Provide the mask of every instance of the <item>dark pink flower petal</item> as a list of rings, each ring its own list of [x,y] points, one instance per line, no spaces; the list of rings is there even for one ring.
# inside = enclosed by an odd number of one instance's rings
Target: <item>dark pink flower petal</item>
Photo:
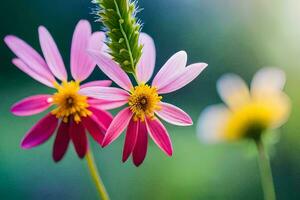
[[[44,27],[40,26],[38,30],[39,34],[39,38],[42,51],[48,65],[52,73],[59,79],[63,81],[67,81],[67,74],[63,60],[55,42],[48,30]]]
[[[31,96],[24,99],[16,103],[12,106],[11,111],[14,115],[21,116],[28,116],[40,113],[40,112],[44,111],[50,107],[51,105],[52,104],[48,102],[48,99],[52,96],[50,95],[34,95],[36,96]]]
[[[163,152],[165,152],[168,156],[172,156],[173,148],[172,149],[172,144],[170,138],[166,129],[160,121],[156,118],[157,119],[146,119],[147,129],[150,135],[153,140]]]
[[[71,51],[71,73],[73,78],[78,81],[82,81],[86,79],[92,72],[93,71],[96,64],[95,63],[91,57],[87,54],[86,50],[88,49],[89,43],[90,38],[92,34],[91,31],[91,27],[89,22],[85,20],[80,20],[77,25],[74,31],[72,40]]]
[[[119,112],[115,117],[111,123],[105,135],[102,146],[104,147],[110,144],[111,143],[120,136],[120,135],[125,129],[129,122],[132,117],[133,113],[131,112],[130,108],[127,107]]]
[[[132,152],[134,148],[137,139],[138,133],[138,126],[139,122],[132,119],[131,120],[129,123],[126,133],[125,142],[123,152],[122,161],[125,162],[128,158]]]
[[[161,109],[158,111],[156,111],[156,114],[163,119],[168,122],[175,125],[182,126],[189,126],[193,124],[193,122],[190,116],[181,109],[171,104],[170,104],[162,102],[160,103]]]
[[[132,153],[133,163],[137,166],[138,166],[143,163],[143,162],[145,158],[147,153],[148,141],[148,137],[147,130],[145,122],[143,122],[139,121],[138,135],[136,141],[133,152]]]
[[[155,65],[156,55],[155,45],[153,40],[150,36],[145,33],[141,33],[139,39],[139,43],[143,45],[142,54],[136,69],[136,74],[139,82],[143,82],[144,83],[148,82],[152,75],[154,70]]]
[[[67,123],[61,122],[59,127],[57,133],[54,143],[53,148],[53,152],[52,156],[54,161],[57,162],[61,160],[67,151],[70,140],[69,129],[69,123]]]
[[[95,115],[98,120],[98,123],[101,123],[101,127],[103,127],[103,131],[107,131],[107,130],[111,123],[113,119],[113,117],[109,112],[99,109],[98,109],[94,107],[89,107],[89,109],[93,114],[94,115]]]
[[[104,100],[92,98],[89,98],[88,101],[89,105],[98,109],[105,110],[109,110],[113,109],[118,108],[126,104],[127,102],[128,104],[128,100],[114,101],[108,100]]]
[[[88,131],[95,141],[101,145],[104,137],[104,131],[106,131],[106,130],[102,123],[99,122],[98,118],[94,115],[91,116],[82,118],[82,122],[84,126]]]
[[[19,38],[15,36],[9,35],[10,36],[6,36],[4,40],[7,45],[16,55],[19,59],[15,60],[14,64],[17,63],[17,67],[35,79],[39,81],[42,79],[44,81],[42,83],[47,85],[51,87],[53,87],[53,83],[55,79],[43,58],[30,46],[25,42]],[[39,77],[40,80],[38,80],[38,75]]]
[[[72,121],[71,123],[70,121],[70,129],[69,133],[74,145],[76,151],[79,158],[83,158],[84,157],[86,153],[88,148],[88,144],[87,137],[85,131],[85,129],[82,123],[77,123]]]
[[[50,113],[49,113],[34,125],[26,134],[21,143],[21,147],[25,149],[29,149],[37,146],[45,142],[51,137],[55,130],[58,124],[58,120],[55,116]]]
[[[112,83],[112,81],[108,80],[101,80],[99,81],[92,81],[81,85],[80,87],[82,88],[95,86],[106,87],[110,86]]]

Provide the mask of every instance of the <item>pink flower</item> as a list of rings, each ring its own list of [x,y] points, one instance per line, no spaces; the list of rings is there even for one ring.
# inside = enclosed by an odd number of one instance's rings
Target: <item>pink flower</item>
[[[88,21],[81,20],[77,25],[73,35],[71,51],[71,58],[70,62],[71,68],[71,74],[75,81],[68,81],[67,73],[62,58],[56,45],[52,37],[45,27],[41,26],[38,28],[40,44],[44,57],[43,59],[35,50],[22,40],[15,36],[10,35],[5,37],[5,42],[8,46],[17,56],[12,61],[18,68],[36,80],[48,86],[57,90],[53,95],[43,94],[28,97],[13,105],[11,109],[12,113],[18,116],[28,116],[40,113],[46,110],[52,106],[56,107],[28,131],[21,143],[21,148],[28,149],[38,146],[48,140],[58,128],[53,148],[53,159],[57,162],[62,159],[68,147],[69,142],[72,141],[79,157],[83,158],[87,152],[88,144],[86,129],[90,133],[94,140],[101,144],[104,137],[104,133],[109,126],[112,120],[112,115],[105,110],[115,106],[109,102],[86,97],[78,93],[81,88],[88,88],[92,86],[100,86],[106,88],[112,83],[108,80],[91,82],[80,85],[92,72],[96,64],[86,52],[86,48],[100,48],[99,45],[103,44],[104,33],[100,32],[96,32],[92,34],[90,25]]]
[[[161,95],[175,91],[185,86],[198,76],[207,65],[204,63],[198,63],[190,65],[186,67],[187,60],[187,56],[185,52],[181,51],[172,56],[160,70],[154,78],[151,85],[147,84],[152,75],[154,70],[156,53],[154,43],[151,37],[141,32],[140,41],[143,45],[143,54],[137,67],[135,75],[138,85],[133,86],[127,74],[111,59],[99,51],[89,51],[102,71],[111,79],[123,89],[97,86],[81,89],[80,93],[93,98],[97,98],[124,105],[128,105],[116,115],[108,129],[103,141],[102,145],[107,146],[120,136],[127,126],[127,128],[122,160],[125,162],[131,154],[135,165],[138,166],[142,163],[146,155],[148,140],[148,133],[161,150],[171,157],[173,150],[168,132],[164,126],[156,116],[157,116],[172,124],[180,126],[188,126],[193,124],[192,120],[189,115],[179,108],[173,105],[163,102]]]

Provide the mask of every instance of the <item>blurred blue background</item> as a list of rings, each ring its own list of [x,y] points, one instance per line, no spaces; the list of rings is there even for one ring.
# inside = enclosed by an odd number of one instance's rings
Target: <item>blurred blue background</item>
[[[239,74],[249,82],[257,69],[264,66],[278,66],[285,70],[288,76],[286,91],[292,100],[293,110],[289,121],[281,130],[281,137],[272,154],[272,167],[278,199],[300,200],[300,131],[300,101],[299,84],[300,62],[300,2],[296,0],[254,0],[248,1],[226,0],[140,0],[139,6],[145,9],[138,15],[144,23],[143,31],[151,35],[156,42],[157,54],[157,71],[171,55],[180,50],[186,50],[189,56],[188,62],[205,62],[210,65],[197,79],[184,88],[165,97],[169,103],[174,103],[192,115],[195,124],[201,111],[208,105],[221,102],[215,88],[215,82],[224,72],[233,72]],[[170,158],[166,156],[151,142],[146,160],[142,166],[136,169],[130,161],[122,165],[121,159],[124,137],[120,138],[108,148],[102,149],[95,143],[91,143],[102,176],[112,200],[133,200],[137,199],[150,200],[198,200],[207,199],[216,200],[263,199],[255,150],[252,143],[246,141],[233,144],[207,145],[201,143],[196,137],[195,125],[187,128],[167,126],[174,146],[174,155]],[[0,47],[0,98],[0,199],[97,199],[97,194],[88,172],[85,160],[80,160],[76,157],[73,147],[69,148],[66,157],[56,165],[51,158],[53,138],[45,144],[32,150],[23,150],[19,147],[20,141],[25,133],[43,114],[31,117],[16,117],[9,113],[10,105],[26,96],[53,91],[34,81],[11,64],[12,54],[2,41]],[[7,34],[16,34],[40,51],[37,30],[38,25],[45,25],[50,31],[55,39],[68,66],[72,33],[78,20],[87,19],[92,23],[94,31],[101,29],[102,25],[96,22],[91,12],[95,6],[87,0],[62,1],[58,0],[46,1],[38,0],[2,1],[0,9],[1,27],[0,35],[2,39]],[[106,78],[97,68],[90,80]]]

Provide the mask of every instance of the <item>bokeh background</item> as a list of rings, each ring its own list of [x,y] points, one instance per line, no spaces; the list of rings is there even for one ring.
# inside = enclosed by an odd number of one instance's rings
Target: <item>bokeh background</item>
[[[278,199],[289,200],[300,200],[300,95],[299,91],[300,77],[300,2],[296,0],[250,0],[246,1],[228,0],[140,0],[139,4],[144,10],[138,14],[144,24],[143,30],[155,39],[157,51],[157,71],[172,54],[180,50],[186,50],[189,56],[189,63],[201,61],[209,64],[208,68],[193,82],[184,88],[165,97],[170,102],[181,107],[191,115],[196,123],[199,115],[206,106],[221,102],[215,88],[216,81],[223,73],[232,72],[239,74],[249,82],[255,71],[264,66],[279,66],[287,72],[287,80],[286,91],[292,100],[293,108],[289,122],[282,127],[280,140],[274,147],[272,153],[272,166]],[[93,142],[91,143],[102,177],[113,200],[134,200],[138,199],[149,200],[198,200],[202,199],[243,200],[263,199],[255,150],[250,142],[214,145],[205,145],[196,138],[195,125],[188,128],[168,126],[174,147],[174,155],[170,158],[166,156],[151,142],[145,163],[137,169],[130,161],[122,165],[121,159],[124,137],[120,138],[109,147],[102,149]],[[73,199],[97,199],[97,194],[88,172],[85,160],[78,160],[72,146],[63,160],[56,165],[52,160],[51,155],[53,138],[45,144],[32,150],[22,150],[19,145],[24,134],[43,114],[30,117],[15,117],[8,111],[11,105],[22,98],[39,93],[54,92],[30,78],[11,64],[13,55],[2,41],[0,47],[0,137],[0,199]],[[94,30],[100,30],[102,25],[96,22],[91,12],[95,6],[88,0],[63,1],[59,0],[45,1],[41,0],[15,1],[1,1],[0,12],[1,26],[0,37],[10,34],[18,35],[39,50],[37,27],[43,24],[49,29],[55,39],[68,67],[71,38],[75,25],[79,19],[88,19],[92,24]],[[105,77],[97,68],[90,79],[101,79]]]

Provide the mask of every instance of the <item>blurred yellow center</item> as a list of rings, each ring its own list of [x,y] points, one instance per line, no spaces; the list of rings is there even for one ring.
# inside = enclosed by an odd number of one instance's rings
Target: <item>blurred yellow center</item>
[[[129,105],[130,109],[134,114],[134,120],[136,120],[140,119],[141,121],[145,121],[145,117],[149,118],[153,118],[154,117],[154,113],[155,111],[160,109],[160,108],[159,104],[162,98],[162,97],[158,95],[156,87],[152,87],[146,84],[140,84],[142,85],[135,86],[131,91],[130,97],[129,100]]]
[[[69,82],[62,82],[62,84],[61,85],[57,84],[55,86],[57,90],[57,92],[52,96],[51,100],[53,104],[57,106],[58,107],[51,111],[52,114],[61,119],[66,123],[71,119],[72,119],[77,123],[81,122],[81,117],[85,117],[91,115],[91,113],[88,109],[89,105],[87,102],[87,97],[79,94],[78,93],[80,86],[79,82],[71,81]]]

